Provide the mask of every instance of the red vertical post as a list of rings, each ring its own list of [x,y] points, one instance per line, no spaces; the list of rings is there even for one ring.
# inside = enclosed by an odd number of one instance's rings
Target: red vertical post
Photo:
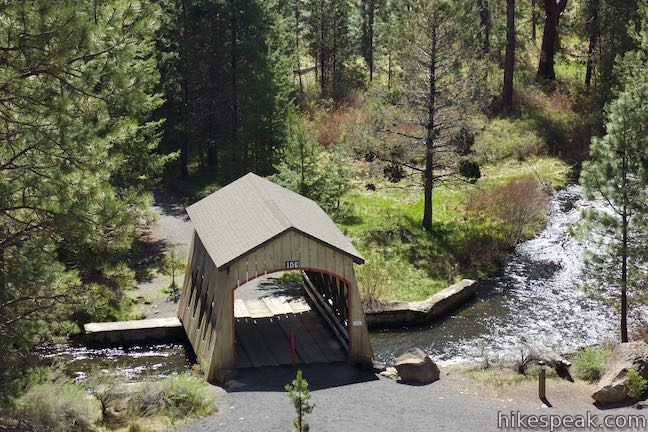
[[[296,367],[296,358],[295,337],[295,330],[291,330],[290,334],[291,346],[291,358],[292,368],[295,369]]]

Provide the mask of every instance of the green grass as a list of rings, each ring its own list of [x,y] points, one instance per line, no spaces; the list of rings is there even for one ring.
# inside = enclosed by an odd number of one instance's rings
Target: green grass
[[[381,187],[377,191],[355,190],[346,198],[354,205],[354,217],[340,223],[341,230],[349,236],[370,265],[357,268],[360,285],[381,283],[380,294],[384,300],[422,300],[461,278],[476,278],[488,275],[497,270],[505,253],[497,227],[493,222],[470,218],[464,211],[464,205],[474,188],[487,188],[532,175],[559,187],[566,183],[569,175],[569,167],[558,159],[547,157],[536,157],[523,161],[505,160],[483,167],[483,177],[474,186],[462,185],[438,186],[433,192],[433,232],[427,233],[421,225],[424,204],[422,191],[418,188],[408,189]],[[379,282],[371,278],[376,266],[386,269],[389,276],[382,275]]]
[[[532,382],[535,378],[531,375],[525,375],[506,369],[496,369],[492,368],[483,370],[479,369],[465,371],[465,375],[469,377],[473,382],[479,385],[499,389],[506,387],[515,386],[525,382]]]

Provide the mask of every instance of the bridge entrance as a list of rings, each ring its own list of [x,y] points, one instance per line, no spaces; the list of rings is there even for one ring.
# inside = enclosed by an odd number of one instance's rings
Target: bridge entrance
[[[355,281],[354,264],[364,264],[364,259],[321,208],[314,202],[253,174],[248,174],[186,209],[195,229],[177,315],[209,380],[218,379],[228,370],[238,367],[262,366],[268,363],[286,364],[286,353],[290,356],[290,345],[285,349],[294,333],[298,362],[339,361],[340,356],[353,363],[371,361],[372,352],[366,323]],[[301,272],[303,296],[300,300],[270,294],[250,299],[235,298],[239,289],[244,294],[248,282],[287,270]]]

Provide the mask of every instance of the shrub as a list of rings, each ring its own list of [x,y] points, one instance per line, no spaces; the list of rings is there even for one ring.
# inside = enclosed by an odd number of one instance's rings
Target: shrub
[[[504,240],[509,247],[513,247],[522,240],[533,236],[545,223],[546,213],[548,202],[548,197],[540,181],[530,176],[519,180],[515,180],[505,184],[496,186],[490,189],[478,191],[471,194],[466,207],[467,211],[492,219],[499,221]]]
[[[202,378],[189,373],[169,377],[161,381],[145,383],[131,398],[129,402],[129,409],[132,415],[139,416],[147,416],[157,414],[168,415],[174,418],[182,418],[193,415],[203,415],[212,412],[215,408],[215,396],[209,390]]]
[[[84,387],[98,400],[101,408],[101,413],[105,418],[109,412],[109,408],[113,407],[116,402],[120,401],[123,397],[123,384],[120,383],[114,370],[108,370],[92,369],[83,382]]]
[[[130,422],[126,430],[126,432],[144,432],[146,431],[139,423],[135,422]]]
[[[492,162],[511,157],[521,161],[543,153],[545,144],[542,137],[537,134],[533,122],[528,120],[503,118],[501,119],[493,119],[487,123],[482,134],[477,139],[474,149],[477,154],[487,161]]]
[[[572,360],[574,372],[576,376],[582,379],[590,381],[594,381],[599,379],[604,365],[611,355],[612,353],[612,347],[606,347],[588,347],[580,351]]]
[[[639,398],[648,388],[648,380],[642,377],[637,370],[631,368],[628,371],[627,376],[627,380],[625,384],[627,394],[630,398],[635,399]]]
[[[176,376],[171,376],[162,381],[162,392],[164,404],[168,411],[179,417],[185,417],[191,415],[200,415],[209,413],[213,410],[215,401],[213,394],[210,393],[202,378],[191,374],[183,374]]]
[[[379,263],[368,263],[358,269],[358,284],[363,306],[366,311],[377,309],[383,303],[385,290],[387,286],[391,283],[391,275],[388,269]]]
[[[50,431],[54,432],[81,431],[89,431],[101,418],[101,411],[99,402],[87,394],[83,389],[69,382],[64,384],[58,383],[47,383],[32,385],[17,402],[16,416],[19,421],[33,431]]]

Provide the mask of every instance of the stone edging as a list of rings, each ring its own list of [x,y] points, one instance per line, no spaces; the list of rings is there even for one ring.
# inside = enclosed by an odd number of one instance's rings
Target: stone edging
[[[371,328],[383,328],[413,325],[421,325],[426,324],[444,315],[469,301],[476,295],[477,287],[474,280],[464,279],[442,290],[425,300],[408,302],[402,301],[391,302],[382,306],[379,310],[365,312],[367,324]]]

